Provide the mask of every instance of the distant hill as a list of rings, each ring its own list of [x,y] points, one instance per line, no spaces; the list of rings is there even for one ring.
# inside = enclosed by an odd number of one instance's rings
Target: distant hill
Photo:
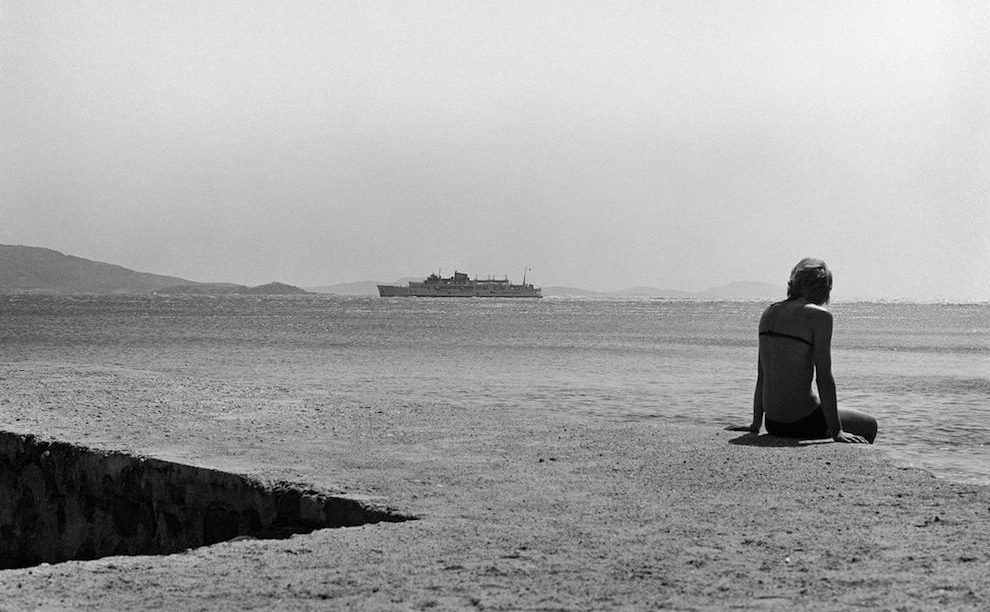
[[[307,290],[311,292],[318,293],[348,296],[378,296],[377,284],[387,284],[376,281],[358,281],[360,282],[342,283],[332,285],[313,287],[308,287]]]
[[[155,290],[154,293],[165,295],[293,295],[310,293],[302,288],[276,282],[253,287],[244,285],[225,283],[196,283],[171,286]]]
[[[392,282],[370,281],[360,281],[313,287],[308,287],[307,290],[314,293],[318,293],[348,296],[379,296],[377,285],[393,285],[404,286],[411,282],[424,280],[424,277],[404,277]]]
[[[297,295],[308,294],[309,292],[301,288],[294,286],[278,282],[273,282],[249,288],[244,293],[258,295]]]
[[[585,297],[589,298],[598,297],[643,297],[666,298],[690,298],[692,294],[681,291],[661,289],[653,287],[639,286],[611,292],[594,291],[571,287],[555,286],[542,287],[542,292],[545,297]]]
[[[139,272],[119,266],[63,254],[51,249],[17,245],[0,245],[0,293],[115,294],[165,293],[172,294],[275,294],[279,295],[308,293],[302,289],[281,283],[271,283],[255,287],[226,283],[200,283],[176,277]]]
[[[786,298],[786,287],[782,285],[759,282],[736,282],[729,284],[695,293],[694,297],[705,299],[728,300],[738,300],[742,301],[753,300],[777,300]]]
[[[649,297],[672,298],[686,298],[693,297],[691,293],[682,291],[662,289],[653,287],[639,286],[609,293],[609,295],[625,297]]]
[[[229,283],[185,283],[156,289],[154,293],[166,295],[222,295],[242,293],[249,288],[244,285]]]
[[[688,299],[741,301],[783,299],[783,289],[779,286],[766,283],[754,282],[738,282],[697,292],[690,292],[644,286],[639,286],[621,290],[608,292],[593,291],[569,287],[550,286],[543,288],[543,296],[548,297],[644,297],[672,299]]]
[[[582,289],[570,287],[558,286],[541,287],[543,297],[606,297],[608,294],[596,291]]]
[[[0,245],[0,293],[91,293],[102,294],[125,293],[146,293],[172,285],[191,284],[193,282],[176,277],[139,272],[119,266],[66,255],[52,249],[15,245]]]

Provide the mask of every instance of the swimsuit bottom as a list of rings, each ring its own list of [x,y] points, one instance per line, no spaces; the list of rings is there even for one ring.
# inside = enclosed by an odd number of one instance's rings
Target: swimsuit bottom
[[[769,418],[765,418],[765,425],[768,433],[775,436],[804,439],[817,439],[829,437],[827,425],[823,410],[819,405],[813,412],[797,421],[788,423],[776,421]]]

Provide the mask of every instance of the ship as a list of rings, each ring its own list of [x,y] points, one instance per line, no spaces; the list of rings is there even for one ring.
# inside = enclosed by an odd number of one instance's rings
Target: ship
[[[478,297],[501,298],[542,298],[541,289],[527,283],[524,275],[522,284],[513,284],[507,279],[470,279],[468,274],[455,271],[453,276],[444,278],[437,274],[432,274],[423,281],[409,282],[407,286],[387,285],[377,285],[380,297]]]

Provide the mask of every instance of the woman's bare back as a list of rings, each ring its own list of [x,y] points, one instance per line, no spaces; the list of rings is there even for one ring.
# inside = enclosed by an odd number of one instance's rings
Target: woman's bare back
[[[812,385],[815,371],[814,356],[814,317],[825,309],[802,300],[789,300],[769,306],[762,316],[759,327],[759,350],[760,366],[763,372],[762,400],[766,417],[778,422],[793,422],[802,419],[817,409],[820,404]],[[810,308],[819,311],[810,314]]]

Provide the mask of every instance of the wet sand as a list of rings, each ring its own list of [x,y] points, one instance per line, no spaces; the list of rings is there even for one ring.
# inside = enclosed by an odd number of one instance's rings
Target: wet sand
[[[420,518],[415,521],[316,531],[284,540],[241,540],[165,556],[113,557],[0,572],[0,609],[273,609],[484,609],[488,610],[711,609],[987,609],[990,605],[990,488],[941,481],[922,471],[897,467],[876,447],[824,443],[786,444],[782,440],[655,421],[621,425],[579,415],[469,412],[441,400],[431,404],[374,401],[361,405],[263,380],[223,380],[137,369],[21,362],[0,365],[4,388],[0,412],[0,428],[272,479],[286,480],[369,499]]]

